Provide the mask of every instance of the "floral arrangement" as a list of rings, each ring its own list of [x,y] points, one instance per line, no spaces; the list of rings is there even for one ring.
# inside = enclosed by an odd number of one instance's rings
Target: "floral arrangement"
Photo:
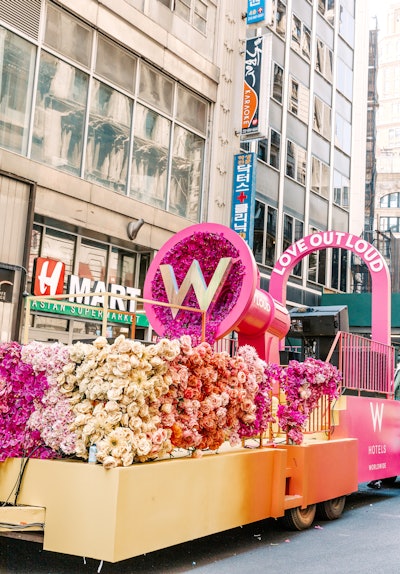
[[[290,361],[287,367],[278,374],[281,389],[285,392],[285,403],[279,405],[277,413],[280,426],[294,444],[301,444],[303,437],[303,429],[309,415],[317,405],[321,397],[325,394],[331,400],[338,396],[338,388],[342,379],[341,373],[331,364],[312,358],[307,358],[304,362]]]
[[[195,232],[192,236],[181,240],[164,256],[160,264],[164,265],[173,264],[179,261],[179,269],[175,269],[176,284],[181,285],[193,261],[200,252],[202,254],[201,267],[205,282],[209,284],[215,271],[216,252],[219,258],[230,257],[234,260],[224,284],[222,291],[207,316],[206,333],[206,340],[212,344],[215,340],[215,334],[219,325],[234,307],[238,298],[242,285],[245,268],[239,257],[238,249],[222,234],[205,232]],[[159,320],[165,326],[164,335],[170,339],[177,338],[184,334],[190,334],[194,341],[200,341],[201,335],[202,314],[181,310],[173,319],[170,308],[156,305],[155,312]],[[151,283],[152,297],[155,301],[168,302],[168,300],[160,270],[158,269]],[[183,302],[183,306],[198,308],[198,302],[192,287]]]
[[[32,365],[24,362],[21,357],[21,346],[15,342],[0,345],[0,462],[9,457],[15,457],[33,455],[42,458],[50,458],[56,456],[52,449],[46,446],[42,438],[39,430],[27,428],[27,424],[30,417],[35,410],[35,406],[41,399],[48,388],[48,382],[44,373],[36,373]]]
[[[98,461],[108,468],[162,458],[178,449],[185,449],[193,455],[205,450],[215,451],[227,440],[232,445],[240,444],[243,438],[263,435],[274,420],[272,413],[272,389],[278,382],[286,394],[286,404],[279,405],[277,413],[278,424],[294,443],[300,444],[305,420],[322,395],[336,396],[340,375],[332,365],[311,359],[301,363],[292,360],[287,368],[264,364],[252,346],[242,346],[234,358],[223,352],[215,352],[207,341],[194,347],[188,334],[177,339],[162,339],[157,344],[147,345],[119,336],[112,345],[100,336],[93,344],[76,343],[70,346],[32,342],[24,347],[15,342],[0,344],[0,462],[8,457],[31,456],[45,458],[72,456],[87,460],[90,446],[96,444]]]

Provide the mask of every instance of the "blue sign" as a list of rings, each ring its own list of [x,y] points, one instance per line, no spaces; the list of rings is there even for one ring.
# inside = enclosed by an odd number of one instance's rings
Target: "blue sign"
[[[233,190],[231,224],[231,228],[239,234],[248,244],[251,249],[253,245],[254,225],[255,189],[255,164],[256,158],[254,152],[248,153],[235,154],[234,159]]]
[[[247,24],[250,24],[262,21],[265,19],[265,0],[248,0],[247,15]]]

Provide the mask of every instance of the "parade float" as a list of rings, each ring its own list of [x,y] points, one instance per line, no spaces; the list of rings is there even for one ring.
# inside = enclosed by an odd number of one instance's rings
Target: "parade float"
[[[300,239],[281,255],[271,274],[269,292],[262,290],[256,263],[249,248],[236,232],[218,224],[201,224],[187,228],[170,239],[155,256],[146,278],[142,303],[158,339],[151,345],[121,336],[111,342],[102,335],[90,344],[81,342],[69,346],[28,341],[28,327],[22,344],[13,341],[0,345],[0,533],[41,540],[45,550],[115,562],[270,517],[282,519],[289,528],[302,529],[311,525],[316,515],[325,520],[338,518],[343,511],[346,495],[357,490],[360,481],[395,477],[398,473],[400,445],[395,428],[400,412],[393,398],[393,349],[390,345],[390,281],[385,261],[373,246],[347,233],[328,231]],[[332,247],[348,248],[363,258],[371,273],[373,287],[372,340],[339,331],[326,362],[313,357],[280,365],[280,358],[291,319],[286,306],[286,283],[291,270],[302,258],[316,250]],[[234,332],[237,345],[234,353],[221,350],[218,344]],[[103,301],[103,325],[106,325],[110,293],[96,293]],[[337,367],[328,362],[334,350],[338,358]],[[61,305],[68,295],[51,298]],[[26,326],[31,305],[28,299]]]

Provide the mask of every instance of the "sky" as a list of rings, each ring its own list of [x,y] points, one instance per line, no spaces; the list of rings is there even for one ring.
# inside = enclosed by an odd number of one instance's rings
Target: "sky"
[[[400,0],[368,0],[370,17],[376,16],[378,20],[378,28],[382,31],[384,31],[386,24],[386,14],[390,5],[394,4],[398,2],[400,3]]]

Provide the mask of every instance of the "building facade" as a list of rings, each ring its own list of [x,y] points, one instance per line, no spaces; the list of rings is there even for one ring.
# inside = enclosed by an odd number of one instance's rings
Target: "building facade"
[[[232,156],[239,151],[240,139],[235,133],[235,118],[239,116],[241,102],[232,96],[241,89],[246,2],[203,0],[68,0],[62,1],[22,0],[17,11],[11,2],[0,0],[0,56],[2,80],[0,110],[0,219],[3,231],[0,247],[0,270],[2,285],[0,312],[1,339],[19,338],[23,321],[23,291],[31,292],[34,262],[38,258],[60,261],[65,265],[64,289],[67,293],[72,276],[96,286],[116,284],[140,294],[151,257],[173,233],[193,223],[208,220],[229,224],[228,200],[232,179]],[[68,341],[95,336],[100,325],[35,309],[30,319],[30,338]],[[110,334],[127,333],[126,326],[114,326]],[[43,294],[47,283],[55,277],[42,273]],[[144,330],[139,326],[135,336],[145,337]],[[137,233],[127,233],[130,223]]]
[[[254,252],[261,271],[263,288],[268,286],[269,269],[283,250],[304,235],[330,229],[350,232],[360,236],[364,227],[365,153],[368,63],[367,3],[357,0],[322,0],[313,2],[308,0],[275,0],[271,24],[263,28],[249,30],[248,34],[265,34],[270,37],[271,78],[268,99],[268,128],[264,138],[241,143],[244,149],[257,153]],[[352,263],[347,251],[336,250],[317,251],[296,267],[288,284],[288,301],[296,305],[318,305],[323,290],[347,292],[353,290]]]
[[[18,12],[8,0],[0,0],[0,57],[2,77],[0,107],[0,218],[4,231],[0,248],[0,339],[20,338],[24,320],[22,293],[31,291],[35,260],[41,262],[42,288],[57,278],[49,264],[60,260],[65,265],[64,292],[74,285],[115,286],[140,294],[148,266],[155,253],[173,233],[193,223],[207,221],[231,225],[233,159],[239,152],[256,154],[252,248],[261,273],[261,287],[267,289],[272,266],[283,250],[305,234],[331,229],[361,234],[364,220],[366,112],[368,40],[365,3],[361,0],[273,0],[267,20],[246,26],[249,2],[242,0],[20,0]],[[351,291],[350,258],[345,250],[318,251],[296,267],[288,284],[288,302],[294,305],[317,305],[323,291]],[[244,137],[240,126],[247,40],[261,35],[265,41],[263,94],[267,120],[262,133]],[[35,308],[29,319],[29,338],[66,341],[95,337],[100,324]],[[110,326],[110,336],[129,332],[126,325]],[[136,337],[149,336],[145,322],[137,327]]]
[[[375,209],[374,228],[376,232],[376,242],[378,247],[387,260],[391,271],[392,288],[394,292],[400,292],[400,186],[399,182],[400,170],[400,100],[399,96],[400,82],[400,69],[399,65],[400,45],[400,3],[394,1],[387,13],[387,25],[379,32],[378,49],[378,86],[379,106],[377,114],[376,143],[376,166]]]

